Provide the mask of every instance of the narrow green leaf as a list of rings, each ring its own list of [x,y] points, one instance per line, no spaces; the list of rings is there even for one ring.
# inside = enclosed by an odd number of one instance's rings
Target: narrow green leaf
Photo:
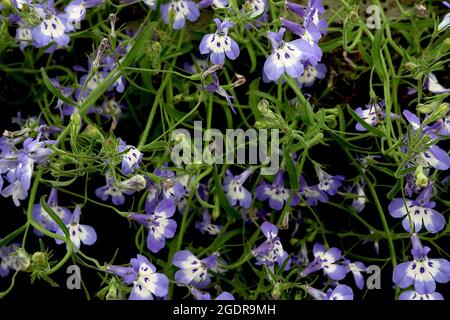
[[[376,30],[374,39],[372,43],[372,59],[373,65],[381,81],[385,81],[387,77],[386,73],[385,72],[385,64],[384,59],[382,55],[382,47],[384,38],[383,35],[383,30]]]
[[[20,234],[27,228],[27,224],[24,224],[24,225],[12,232],[0,240],[0,248],[1,248],[7,245]]]
[[[44,83],[50,92],[54,95],[59,99],[68,104],[72,106],[76,106],[77,104],[76,102],[71,99],[66,97],[55,87],[46,73],[44,68],[42,67],[41,66],[40,70]]]
[[[59,216],[47,205],[46,201],[46,197],[45,195],[40,198],[40,204],[44,210],[45,211],[50,215],[52,219],[56,222],[63,232],[67,239],[70,239],[70,235],[68,230],[66,226]]]
[[[251,65],[250,73],[254,71],[256,69],[257,61],[256,55],[255,53],[252,45],[248,44],[246,47],[250,59]]]
[[[379,137],[385,137],[385,136],[384,132],[377,128],[372,126],[364,121],[349,105],[346,105],[347,108],[351,116],[359,123],[371,133]]]
[[[396,183],[393,188],[389,191],[387,195],[387,199],[392,200],[400,189],[401,189],[402,179],[398,179],[397,178]]]
[[[299,179],[296,166],[292,158],[286,149],[284,152],[284,157],[289,177],[290,181],[290,186],[292,190],[298,190],[299,186]]]
[[[59,181],[51,180],[41,179],[42,182],[47,183],[48,183],[53,186],[60,187],[65,187],[70,185],[75,182],[78,177],[79,176],[75,176],[75,177],[69,180],[65,181]]]

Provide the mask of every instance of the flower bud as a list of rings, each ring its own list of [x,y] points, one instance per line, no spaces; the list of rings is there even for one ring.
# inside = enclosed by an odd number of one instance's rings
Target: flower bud
[[[426,187],[427,186],[429,181],[427,175],[425,174],[423,169],[422,166],[418,166],[416,169],[415,174],[415,183],[417,187],[422,188]]]
[[[274,299],[277,300],[280,298],[283,292],[283,287],[281,283],[276,283],[272,290],[271,294]]]
[[[113,13],[112,12],[109,16],[109,18],[111,29],[110,35],[112,38],[116,38],[115,28],[116,22],[117,24],[118,19],[117,15]]]
[[[81,120],[82,120],[80,115],[77,109],[74,109],[74,110],[71,116],[70,115],[70,120],[75,126],[79,127],[81,124]]]
[[[262,129],[267,128],[267,127],[264,122],[258,121],[257,121],[254,123],[254,127],[257,129]]]
[[[416,67],[417,69],[417,65],[415,63],[411,62],[406,62],[404,66],[406,70],[411,71],[415,69]]]
[[[441,102],[441,100],[433,100],[432,102],[424,104],[419,104],[416,109],[417,109],[417,111],[424,114],[428,114],[436,110]]]
[[[281,225],[279,229],[282,230],[287,230],[289,228],[290,212],[286,212],[285,216],[283,218]]]
[[[218,197],[217,200],[212,212],[212,219],[215,220],[220,216],[220,207]]]
[[[111,285],[105,297],[106,300],[118,300],[118,294],[117,289],[115,285]]]
[[[426,125],[434,122],[445,117],[447,114],[450,108],[450,104],[445,102],[443,103],[442,103],[424,120],[423,124]]]
[[[318,133],[318,134],[308,141],[307,142],[308,147],[311,147],[317,144],[321,143],[324,137],[323,133],[321,132]]]
[[[206,78],[207,76],[216,72],[217,71],[222,70],[223,66],[223,65],[218,64],[220,65],[214,65],[212,66],[202,73],[202,78]]]
[[[233,87],[237,87],[242,85],[246,83],[246,79],[243,75],[236,73],[235,76],[236,80],[233,83]]]
[[[446,38],[444,41],[444,45],[446,48],[450,48],[450,38]]]
[[[32,264],[34,269],[47,269],[48,267],[48,254],[44,252],[36,252],[32,255],[31,262]]]
[[[88,124],[83,132],[83,134],[95,140],[97,140],[100,142],[104,140],[104,138],[101,132],[96,126],[89,124]]]
[[[270,104],[267,100],[263,99],[257,104],[258,109],[264,118],[269,119],[275,119],[276,117],[274,113],[270,108]]]
[[[24,249],[20,248],[19,247],[14,255],[13,253],[12,265],[13,269],[28,272],[32,271],[31,270],[31,262],[30,258],[28,254]]]
[[[94,69],[98,69],[100,67],[100,63],[103,56],[109,44],[109,42],[107,38],[103,38],[101,41],[99,46],[97,52],[96,56],[92,64],[92,66]]]

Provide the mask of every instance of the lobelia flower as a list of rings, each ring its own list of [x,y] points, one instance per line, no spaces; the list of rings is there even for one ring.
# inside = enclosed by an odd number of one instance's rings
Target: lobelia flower
[[[431,92],[435,94],[441,94],[450,92],[450,89],[444,87],[438,82],[437,78],[433,73],[429,73],[424,82],[424,89],[428,89]]]
[[[95,106],[94,108],[96,113],[105,118],[111,120],[110,131],[110,132],[114,131],[117,127],[118,123],[121,118],[123,114],[123,109],[126,109],[127,106],[125,104],[117,102],[114,98],[110,99],[105,99],[100,106]]]
[[[373,242],[374,249],[377,255],[379,255],[379,241],[377,239],[373,239],[372,235],[374,234],[374,231],[370,230],[370,234],[364,241],[363,239],[362,245],[367,244],[371,242]]]
[[[25,51],[24,50],[27,46],[32,44],[33,40],[32,29],[33,28],[25,24],[19,22],[19,26],[17,27],[16,32],[15,38],[19,43],[19,47],[21,51]]]
[[[268,37],[271,42],[273,50],[267,59],[264,65],[263,72],[266,78],[275,82],[285,73],[294,78],[300,77],[304,71],[304,61],[305,61],[313,57],[315,53],[313,49],[305,40],[299,39],[288,42],[283,42],[283,36],[286,30],[285,28],[280,28],[279,33],[272,32],[268,32]]]
[[[210,274],[207,271],[210,270],[217,272],[223,271],[218,268],[218,261],[219,253],[215,253],[201,260],[199,259],[188,250],[183,250],[175,253],[172,262],[172,264],[181,269],[175,273],[175,281],[180,284],[189,285],[199,288],[204,288],[209,285],[211,278]]]
[[[194,296],[196,300],[212,300],[211,297],[212,296],[208,293],[204,293],[200,291],[196,288],[192,288],[191,291],[192,295]],[[235,300],[233,296],[229,292],[223,291],[222,293],[217,296],[215,300]]]
[[[316,206],[318,203],[318,201],[325,203],[329,200],[326,192],[325,192],[319,188],[319,185],[309,186],[308,187],[306,180],[302,177],[304,176],[300,176],[300,187],[299,192],[301,196],[305,198],[308,204],[312,206]]]
[[[151,10],[155,10],[156,9],[157,1],[158,0],[143,0],[143,1]]]
[[[285,7],[290,11],[294,13],[300,17],[305,17],[307,13],[307,7],[306,7],[303,5],[296,3],[288,1],[285,1]]]
[[[232,111],[236,114],[236,112],[233,105],[233,101],[234,97],[229,95],[228,93],[220,84],[216,73],[215,72],[211,75],[213,75],[213,82],[206,86],[206,91],[210,93],[216,93],[221,96],[225,98],[228,104]]]
[[[296,79],[297,83],[299,86],[299,88],[306,87],[310,87],[315,83],[316,79],[324,79],[326,75],[327,69],[325,65],[325,64],[320,63],[315,66],[309,65],[306,66],[304,72],[300,77]]]
[[[309,260],[307,252],[306,244],[303,242],[299,251],[296,255],[293,255],[291,259],[293,265],[302,266],[306,266],[309,262]],[[290,237],[293,238],[293,236]]]
[[[174,17],[173,24],[173,29],[177,30],[182,29],[185,25],[185,21],[186,19],[192,22],[194,22],[199,18],[200,14],[199,10],[197,6],[193,1],[185,0],[171,0],[169,3],[161,5],[161,13],[163,20],[166,24],[170,23],[169,18],[173,13]]]
[[[148,181],[147,187],[148,193],[145,202],[145,210],[149,213],[153,211],[161,199],[170,199],[179,205],[185,193],[185,188],[175,175],[173,171],[166,169],[164,165],[161,169],[155,169],[154,174],[162,178],[160,183],[158,185],[152,181]]]
[[[10,269],[14,270],[12,261],[14,256],[11,254],[14,254],[19,247],[19,246],[20,245],[15,243],[8,246],[6,246],[0,247],[0,275],[1,277],[5,277],[9,274],[10,270]]]
[[[131,145],[127,145],[122,139],[119,139],[119,146],[117,147],[117,151],[122,154],[122,158],[121,169],[122,174],[126,175],[134,173],[134,170],[139,168],[139,165],[143,158],[143,154],[135,147]]]
[[[422,152],[419,154],[421,162],[425,162],[424,167],[426,167],[425,163],[438,170],[447,170],[450,166],[450,157],[447,152],[442,149],[435,144],[429,146],[427,150]],[[421,126],[421,122],[419,118],[408,110],[404,110],[403,114],[411,125],[414,131],[418,130]],[[429,138],[433,143],[439,139],[437,135],[431,131],[433,129],[427,126],[422,126],[422,136]]]
[[[10,183],[7,187],[2,190],[1,195],[6,198],[11,196],[15,205],[18,207],[20,206],[20,201],[26,199],[28,195],[28,191],[30,187],[34,164],[33,160],[26,154],[22,152],[19,152],[18,157],[19,162],[15,168],[11,168],[6,175],[6,180]]]
[[[443,136],[450,136],[450,113],[448,113],[443,119],[439,119],[438,121],[440,125],[440,130],[436,133]]]
[[[81,212],[81,207],[77,205],[69,221],[66,225],[70,236],[70,239],[74,246],[74,252],[79,249],[82,243],[85,245],[93,245],[97,240],[97,235],[93,227],[79,223]],[[59,227],[56,233],[64,237],[64,232]],[[61,244],[65,242],[59,239],[55,239],[56,243]]]
[[[138,174],[128,179],[121,181],[120,185],[122,189],[132,193],[141,191],[145,189],[147,184],[147,182],[144,176]]]
[[[257,20],[246,25],[246,28],[249,29],[254,27],[259,29],[265,21],[266,23],[268,16],[268,4],[267,0],[245,0],[241,12],[248,16],[249,18],[253,19],[257,19]]]
[[[23,150],[20,150],[36,163],[41,164],[45,164],[48,156],[54,152],[50,149],[46,147],[51,144],[55,144],[57,142],[54,140],[46,140],[40,141],[42,135],[40,132],[35,139],[27,138],[23,143]]]
[[[102,65],[102,70],[108,74],[112,72],[116,68],[117,64],[117,61],[115,56],[111,55],[108,55],[104,57]],[[115,89],[118,93],[123,93],[125,89],[126,81],[125,77],[126,76],[122,75],[110,86],[109,90]],[[119,56],[123,56],[127,54],[129,49],[128,48],[128,47],[119,46],[116,51],[116,55]]]
[[[371,126],[376,126],[382,123],[386,117],[386,114],[384,110],[384,100],[379,102],[365,105],[365,109],[358,107],[355,111],[356,114],[368,124]],[[358,122],[355,127],[357,131],[367,131],[367,129]],[[399,119],[398,115],[391,113],[391,119]]]
[[[103,0],[74,0],[68,4],[65,8],[65,18],[67,22],[74,26],[75,30],[80,28],[80,22],[85,19],[86,13],[86,9],[103,4]]]
[[[354,186],[355,192],[355,193],[357,197],[353,199],[352,203],[352,207],[359,213],[362,212],[365,207],[366,201],[367,203],[367,198],[365,194],[364,187],[365,186],[360,183],[358,183]]]
[[[223,188],[229,201],[231,206],[233,207],[239,204],[242,207],[246,209],[250,208],[252,198],[250,193],[243,185],[244,183],[253,171],[250,167],[240,174],[241,175],[234,176],[228,168],[223,183]]]
[[[23,142],[23,148],[17,152],[13,152],[10,148],[5,149],[6,154],[3,154],[4,158],[0,160],[0,165],[8,167],[6,178],[10,184],[6,188],[2,190],[1,194],[5,197],[11,196],[15,205],[20,207],[20,200],[24,200],[27,198],[35,163],[42,164],[42,165],[46,163],[47,158],[53,151],[45,147],[48,145],[56,143],[56,141],[48,140],[44,141],[40,141],[42,134],[38,133],[37,137],[34,139],[30,137],[25,139]],[[13,145],[16,143],[12,141]]]
[[[210,6],[212,6],[213,9],[222,9],[227,7],[228,5],[228,0],[202,0],[197,4],[198,8],[204,8]]]
[[[96,196],[103,201],[107,201],[110,196],[112,203],[117,206],[122,205],[125,201],[124,194],[130,194],[127,190],[123,190],[120,185],[118,185],[114,177],[107,172],[105,179],[106,179],[106,185],[98,188],[95,191]]]
[[[320,18],[320,12],[321,11],[316,8],[315,8],[310,11],[310,13],[305,18],[305,23],[307,24],[311,22],[318,28],[322,35],[326,35],[327,33],[326,29],[328,28],[328,24],[326,20]]]
[[[261,230],[266,238],[264,242],[256,248],[252,250],[252,255],[256,257],[257,260],[256,265],[265,265],[272,269],[277,262],[279,266],[282,266],[285,261],[288,257],[287,251],[284,251],[279,237],[277,236],[278,232],[278,228],[274,225],[266,221],[261,226]],[[285,267],[285,270],[288,270],[290,266],[290,261],[288,261]]]
[[[213,64],[217,65],[225,63],[225,56],[231,60],[235,60],[240,54],[240,50],[238,45],[235,40],[228,36],[228,29],[232,27],[234,24],[227,20],[222,21],[216,17],[214,21],[217,27],[215,34],[206,34],[203,38],[199,46],[200,52],[202,54],[206,54],[210,53],[210,59]]]
[[[285,188],[284,189],[284,184],[283,171],[279,170],[272,184],[267,184],[263,179],[255,190],[255,194],[256,198],[260,201],[265,201],[269,199],[269,205],[271,209],[277,210],[281,210],[284,206],[284,204],[288,201],[290,194],[290,190]],[[298,204],[300,200],[297,195],[294,194],[290,202],[290,206],[294,206]]]
[[[154,174],[163,178],[161,185],[161,193],[163,198],[168,199],[172,199],[176,202],[179,202],[185,194],[185,188],[181,182],[179,177],[177,177],[173,171],[162,168],[163,169],[155,169]]]
[[[179,199],[176,203],[176,207],[181,214],[184,214],[187,202],[189,197],[194,189],[198,190],[199,188],[199,184],[195,182],[195,176],[188,174],[180,174],[176,176],[176,180],[182,187],[180,194]]]
[[[263,0],[246,0],[243,7],[243,11],[251,18],[258,18],[265,14],[267,11],[267,2]]]
[[[80,66],[75,66],[74,69],[76,71],[85,73],[79,80],[80,87],[84,89],[76,88],[74,94],[75,99],[78,101],[82,101],[93,91],[102,83],[107,76],[107,72],[98,70],[100,71],[95,72],[91,77],[90,75],[90,71],[92,67],[92,63],[89,63],[88,70]],[[109,87],[107,91],[111,91],[113,89]],[[92,108],[88,110],[92,113]]]
[[[281,18],[282,26],[293,32],[310,45],[312,51],[315,53],[304,62],[312,66],[316,66],[321,59],[322,55],[322,51],[318,44],[319,40],[321,39],[322,35],[319,28],[310,20],[302,26],[295,22],[291,21],[287,19]]]
[[[62,47],[69,45],[70,37],[65,33],[73,30],[73,27],[67,23],[65,16],[57,13],[53,6],[54,0],[48,0],[46,8],[44,5],[36,5],[34,6],[36,14],[41,18],[41,22],[32,29],[33,45],[38,48],[44,47],[53,42]]]
[[[450,13],[447,13],[444,17],[440,24],[438,26],[438,31],[443,31],[447,29],[450,25]],[[447,7],[450,8],[450,4],[446,1],[441,2]]]
[[[176,232],[177,224],[175,220],[171,219],[175,211],[175,205],[173,200],[169,199],[164,199],[158,204],[153,212],[144,214],[130,213],[129,217],[139,223],[145,226],[148,230],[147,245],[148,249],[154,253],[158,252],[164,248],[166,239],[173,238]]]
[[[211,222],[211,216],[205,208],[203,211],[202,217],[202,221],[200,222],[195,222],[195,228],[199,230],[202,234],[209,233],[207,234],[211,235],[215,236],[219,234],[222,228],[222,226],[213,224]]]
[[[53,219],[44,209],[40,204],[34,204],[32,211],[33,219],[46,229],[52,232],[56,232],[59,228],[57,224]],[[47,203],[48,207],[62,220],[64,224],[68,224],[70,220],[72,214],[68,208],[62,207],[58,205],[57,189],[52,187]],[[35,229],[34,233],[39,236],[43,235],[41,232]]]
[[[324,245],[316,243],[313,248],[313,252],[315,259],[306,266],[299,274],[303,277],[322,269],[327,276],[336,281],[344,279],[348,271],[346,267],[337,262],[342,258],[341,251],[337,248],[333,247],[326,250]]]
[[[60,112],[60,116],[62,120],[66,116],[71,116],[74,110],[74,107],[66,103],[60,99],[58,97],[58,100],[55,108]],[[75,90],[71,87],[65,87],[60,84],[57,78],[51,78],[50,80],[52,84],[56,87],[65,98],[68,98],[72,96]]]
[[[444,300],[444,298],[440,293],[436,292],[434,292],[430,294],[421,294],[415,291],[411,290],[409,291],[405,291],[400,294],[398,300]]]
[[[305,19],[305,24],[311,23],[310,21],[316,25],[324,36],[326,33],[326,28],[328,28],[328,24],[325,19],[320,19],[320,15],[324,13],[325,9],[323,5],[321,0],[311,0],[308,2],[308,6],[304,6],[299,4],[288,1],[285,1],[285,5],[288,10]]]
[[[334,290],[330,289],[327,290],[327,293],[325,293],[312,287],[308,286],[306,290],[314,299],[319,300],[353,300],[353,292],[351,288],[345,285],[338,285]]]
[[[11,258],[10,254],[14,252],[15,251],[12,245],[10,246],[4,246],[0,248],[0,275],[1,277],[5,277],[9,274],[10,270],[10,266],[11,264],[10,262]]]
[[[5,277],[9,274],[10,270],[19,271],[28,271],[31,265],[31,261],[29,255],[25,251],[25,250],[20,247],[20,244],[14,243],[13,244],[6,246],[0,248],[0,276]]]
[[[432,195],[432,185],[430,184],[426,187],[425,187],[415,200],[399,198],[393,199],[389,205],[388,209],[391,215],[396,218],[400,218],[404,217],[402,224],[404,228],[407,232],[411,232],[411,222],[414,226],[414,232],[420,232],[424,224],[425,229],[431,233],[435,233],[441,231],[444,227],[446,222],[444,216],[440,213],[433,209],[435,206],[435,202],[429,202]]]
[[[152,181],[151,180],[147,182],[147,193],[148,191],[145,201],[145,211],[148,212],[153,212],[157,205],[160,198],[161,188],[161,187]]]
[[[315,171],[317,176],[319,180],[318,188],[323,191],[330,195],[334,195],[337,193],[338,189],[342,184],[345,178],[344,176],[339,175],[333,176],[329,174],[323,170],[317,165],[315,165]]]
[[[421,192],[420,191],[421,187],[418,186],[417,187],[415,174],[411,173],[407,173],[405,176],[405,184],[404,191],[407,196],[408,194],[408,197],[412,197],[413,194]],[[406,163],[405,167],[409,168],[413,166],[409,164],[407,164]],[[426,172],[430,170],[425,169],[424,172],[424,173],[428,174],[428,172]]]
[[[414,260],[412,261],[401,263],[396,266],[393,273],[393,280],[394,284],[402,289],[414,285],[414,290],[421,294],[431,294],[435,292],[436,286],[436,282],[441,283],[447,283],[450,279],[450,262],[444,259],[429,259],[427,256],[431,249],[427,246],[423,246],[416,232],[411,235],[412,247],[411,251]]]
[[[351,263],[348,259],[343,262],[347,269],[347,272],[352,272],[355,282],[356,285],[361,291],[364,287],[364,279],[362,273],[367,271],[367,267],[361,262],[355,262]]]
[[[154,296],[159,297],[165,297],[168,292],[169,280],[167,276],[162,273],[157,273],[154,265],[145,257],[139,254],[138,254],[136,258],[132,258],[130,262],[132,267],[113,266],[108,266],[108,271],[117,275],[122,278],[125,284],[133,284],[133,288],[129,297],[129,300],[154,300]]]

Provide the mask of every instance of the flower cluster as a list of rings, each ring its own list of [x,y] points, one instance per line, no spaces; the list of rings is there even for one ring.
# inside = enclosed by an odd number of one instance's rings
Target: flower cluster
[[[33,128],[23,127],[20,131],[10,132],[5,132],[4,136],[0,138],[0,185],[1,195],[5,197],[11,197],[16,206],[20,206],[20,201],[24,200],[28,197],[28,193],[31,186],[32,175],[33,175],[35,164],[44,165],[48,157],[53,153],[50,146],[57,142],[49,139],[41,131],[45,131],[45,125]],[[5,180],[10,184],[5,185]],[[32,132],[35,137],[32,137]]]
[[[351,1],[343,0],[335,13],[335,2],[318,0],[284,1],[252,0],[124,0],[112,5],[102,0],[13,0],[0,2],[0,96],[7,125],[0,139],[0,192],[5,213],[0,224],[0,275],[12,284],[0,293],[2,298],[25,276],[57,286],[56,276],[69,263],[91,270],[101,288],[93,294],[83,282],[86,294],[102,299],[157,300],[185,298],[196,300],[269,299],[344,300],[366,298],[365,291],[377,286],[384,277],[395,286],[382,291],[399,300],[443,300],[450,277],[446,238],[449,234],[448,217],[450,109],[450,83],[442,67],[448,63],[450,4],[444,0],[436,12],[431,1],[416,6],[398,1],[395,20],[386,9],[386,21],[375,29],[356,13]],[[423,28],[420,32],[405,33],[408,23]],[[21,110],[10,120],[10,111],[17,106]]]

